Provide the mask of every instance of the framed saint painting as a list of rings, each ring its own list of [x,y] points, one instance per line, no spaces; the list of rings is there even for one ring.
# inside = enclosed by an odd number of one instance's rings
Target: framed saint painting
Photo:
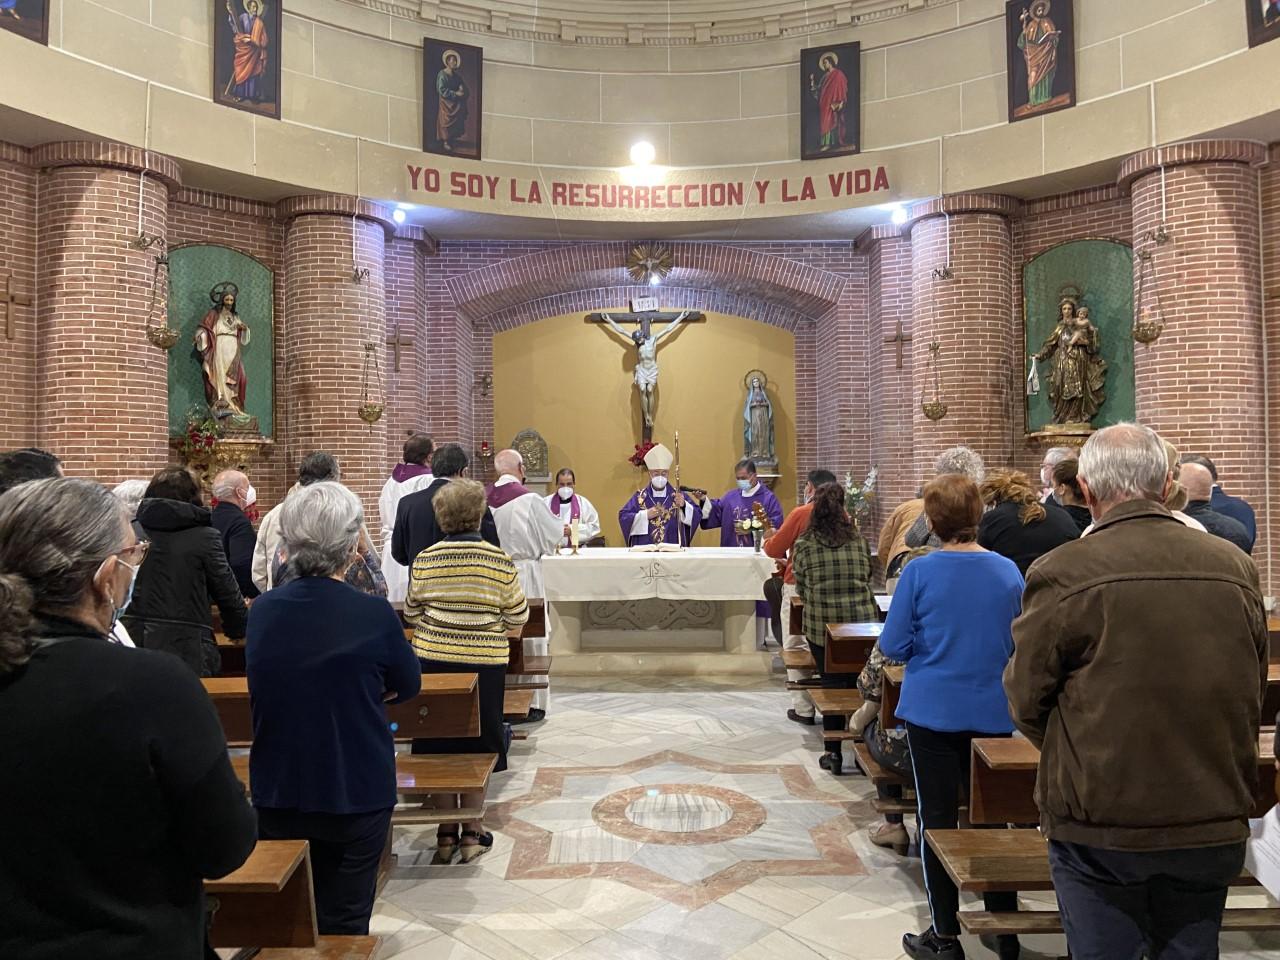
[[[1074,106],[1076,99],[1076,84],[1074,54],[1075,43],[1073,0],[1009,0],[1006,6],[1006,33],[1009,121],[1013,122]]]
[[[213,102],[277,119],[281,116],[282,0],[213,0]]]
[[[40,43],[47,45],[49,21],[48,10],[49,0],[0,0],[0,28],[4,29]]]
[[[1249,46],[1252,47],[1272,40],[1280,35],[1280,0],[1245,0],[1248,23],[1248,32]]]
[[[801,50],[800,64],[801,136],[801,157],[806,160],[857,154],[860,150],[860,43],[855,42]]]
[[[422,118],[423,151],[475,160],[481,159],[483,71],[483,49],[479,47],[424,38]]]

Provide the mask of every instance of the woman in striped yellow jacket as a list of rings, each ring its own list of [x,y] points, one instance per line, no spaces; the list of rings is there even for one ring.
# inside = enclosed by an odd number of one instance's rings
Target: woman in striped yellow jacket
[[[484,488],[474,480],[456,479],[440,488],[432,500],[437,524],[447,537],[420,552],[412,563],[404,615],[415,628],[412,643],[425,673],[458,672],[477,673],[481,731],[479,738],[414,740],[413,753],[493,753],[498,755],[497,772],[507,768],[503,723],[503,704],[509,648],[506,632],[527,622],[528,608],[513,561],[501,548],[485,542],[479,532],[486,505]],[[440,825],[435,863],[449,863],[460,850],[462,862],[470,862],[491,847],[492,839],[477,820],[465,824],[460,836],[457,823]],[[480,807],[482,796],[462,798],[462,807]]]

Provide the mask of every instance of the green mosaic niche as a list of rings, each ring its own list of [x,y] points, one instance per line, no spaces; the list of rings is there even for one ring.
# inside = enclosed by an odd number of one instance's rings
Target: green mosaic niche
[[[187,411],[196,405],[207,411],[199,353],[194,348],[194,334],[205,314],[213,307],[209,292],[218,284],[227,280],[238,286],[237,311],[252,333],[242,355],[247,379],[246,412],[257,419],[260,433],[265,437],[273,437],[273,378],[274,366],[273,307],[274,279],[272,271],[255,259],[229,247],[203,244],[179,247],[169,253],[169,325],[180,333],[180,338],[169,354],[169,435],[178,435],[184,431]]]
[[[1081,293],[1080,304],[1089,308],[1091,321],[1100,331],[1102,357],[1107,362],[1106,399],[1091,424],[1096,428],[1135,419],[1134,342],[1132,338],[1133,297],[1133,256],[1131,247],[1117,241],[1094,239],[1067,242],[1054,247],[1028,262],[1023,269],[1025,345],[1024,382],[1031,369],[1030,355],[1038,351],[1056,326],[1062,289],[1073,286]],[[1039,365],[1041,393],[1027,397],[1027,432],[1039,432],[1054,421],[1047,389],[1052,360]]]

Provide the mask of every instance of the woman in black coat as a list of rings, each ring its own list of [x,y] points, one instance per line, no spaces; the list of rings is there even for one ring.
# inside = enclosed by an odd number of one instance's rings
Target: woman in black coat
[[[228,563],[218,531],[212,525],[210,510],[204,507],[199,487],[190,473],[182,467],[168,467],[153,475],[136,516],[152,546],[138,574],[131,602],[122,620],[138,647],[169,652],[179,657],[200,676],[214,676],[221,663],[212,631],[211,601],[219,606],[224,634],[233,639],[245,637],[247,613],[245,602]]]
[[[1030,565],[1042,555],[1063,544],[1079,538],[1080,532],[1071,516],[1056,507],[1048,509],[1039,502],[1039,494],[1026,474],[1011,470],[998,470],[990,472],[980,486],[983,501],[988,508],[979,525],[977,544],[1013,561],[1024,578]]]

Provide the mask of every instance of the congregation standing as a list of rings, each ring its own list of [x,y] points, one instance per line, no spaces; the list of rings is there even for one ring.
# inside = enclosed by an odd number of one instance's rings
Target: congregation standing
[[[463,448],[412,434],[379,499],[380,553],[334,455],[319,451],[302,458],[294,487],[255,527],[258,494],[243,470],[224,470],[211,481],[212,506],[190,473],[176,466],[108,490],[63,474],[56,456],[32,448],[0,455],[0,765],[0,810],[57,839],[63,881],[53,886],[26,847],[0,839],[0,943],[23,957],[56,957],[73,941],[96,957],[200,956],[203,946],[200,882],[242,864],[258,838],[309,840],[320,932],[367,933],[379,862],[396,798],[394,749],[382,705],[416,696],[424,673],[472,672],[478,676],[479,737],[414,740],[415,754],[489,752],[505,770],[510,732],[502,717],[509,635],[529,620],[529,600],[542,598],[540,560],[571,544],[607,541],[596,509],[564,467],[549,497],[528,490],[520,453],[499,451],[491,487],[469,480]],[[734,465],[735,486],[718,498],[672,483],[673,454],[659,443],[644,454],[647,482],[617,514],[624,545],[690,545],[700,530],[717,530],[721,547],[751,547],[736,522],[763,514],[768,532],[762,549],[780,565],[761,593],[759,615],[784,651],[811,649],[820,665],[826,624],[878,620],[874,586],[881,575],[893,593],[883,631],[862,675],[789,668],[790,721],[814,726],[817,712],[804,686],[860,690],[867,702],[850,718],[823,715],[821,769],[844,776],[844,728],[863,737],[873,758],[912,781],[931,925],[902,939],[908,956],[960,959],[957,892],[924,833],[958,826],[974,738],[1024,736],[1042,750],[1036,797],[1067,937],[1075,957],[1133,956],[1154,942],[1187,957],[1213,955],[1229,883],[1240,873],[1257,771],[1256,751],[1268,671],[1267,617],[1252,552],[1257,529],[1252,507],[1222,491],[1213,460],[1179,452],[1146,427],[1124,423],[1095,432],[1080,451],[1056,447],[1043,457],[1038,487],[1024,472],[987,468],[975,450],[957,446],[939,454],[932,479],[884,520],[874,556],[832,471],[810,471],[801,504],[787,515],[748,459]],[[212,608],[226,637],[244,637],[254,733],[248,797],[229,764],[224,737],[198,679],[219,672]],[[105,801],[67,830],[48,795],[60,764],[98,772]],[[461,815],[438,829],[433,864],[468,863],[492,849],[493,834]],[[904,666],[900,704],[887,724],[878,711],[886,666]],[[911,839],[900,819],[871,826],[871,842],[904,851]],[[1002,960],[1019,956],[1018,938],[1004,934],[991,944]],[[988,910],[1016,911],[1016,895],[990,893]],[[804,603],[803,631],[794,635],[786,615],[793,602]],[[1114,790],[1114,771],[1124,770],[1133,789]],[[58,736],[69,726],[96,731],[87,738]],[[1204,658],[1202,637],[1215,637],[1215,656]],[[1197,784],[1196,791],[1167,791],[1170,781]],[[1141,914],[1144,897],[1167,907]],[[483,798],[459,797],[460,812]]]

